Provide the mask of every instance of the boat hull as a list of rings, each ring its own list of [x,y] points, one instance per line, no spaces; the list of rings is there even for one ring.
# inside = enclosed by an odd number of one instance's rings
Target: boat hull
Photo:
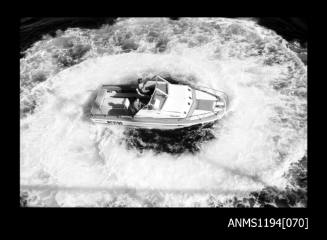
[[[89,117],[93,122],[102,124],[111,125],[120,125],[133,128],[156,129],[164,129],[168,130],[177,129],[194,126],[195,125],[211,123],[221,119],[224,116],[216,114],[211,116],[204,118],[192,120],[190,119],[140,119],[119,117],[105,116],[99,116],[95,115]]]

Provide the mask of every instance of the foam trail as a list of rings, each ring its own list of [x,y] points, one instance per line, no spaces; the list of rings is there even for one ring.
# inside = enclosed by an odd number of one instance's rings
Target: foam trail
[[[25,108],[30,98],[36,103],[32,112],[21,118],[21,186],[37,196],[32,205],[87,206],[123,205],[128,206],[146,206],[150,202],[155,206],[206,206],[209,197],[213,195],[221,200],[234,196],[246,196],[249,192],[259,190],[266,186],[286,187],[289,181],[284,176],[290,164],[303,156],[306,150],[306,98],[302,95],[306,90],[306,69],[286,46],[276,34],[257,25],[252,20],[224,19],[184,19],[174,22],[164,19],[123,19],[111,28],[111,35],[104,35],[105,30],[85,30],[86,42],[92,45],[83,62],[63,70],[48,61],[40,62],[37,71],[44,70],[48,75],[47,79],[40,83],[24,81],[24,73],[33,71],[27,60],[50,46],[53,51],[64,51],[52,47],[53,39],[39,43],[39,50],[32,49],[21,62],[22,85],[21,108]],[[212,128],[216,138],[201,145],[201,151],[196,154],[186,153],[175,155],[164,152],[158,154],[150,150],[140,153],[135,149],[127,149],[124,137],[125,128],[114,126],[105,127],[91,123],[85,115],[95,91],[103,84],[128,83],[153,74],[166,74],[183,82],[211,87],[226,92],[231,99],[229,111],[224,119]],[[110,48],[107,55],[99,54],[99,40],[105,36]],[[64,33],[75,41],[81,41],[80,29],[71,29]],[[131,42],[138,47],[122,52],[126,45],[131,46]]]

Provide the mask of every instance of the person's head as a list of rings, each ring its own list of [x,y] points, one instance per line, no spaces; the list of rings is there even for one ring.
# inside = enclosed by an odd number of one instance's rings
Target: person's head
[[[138,84],[140,84],[142,82],[142,78],[138,78],[137,82],[138,80]]]

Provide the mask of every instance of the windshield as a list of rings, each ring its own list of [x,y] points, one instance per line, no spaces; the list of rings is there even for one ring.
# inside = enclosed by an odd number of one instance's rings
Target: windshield
[[[156,89],[153,94],[151,99],[147,106],[144,107],[144,109],[153,110],[160,110],[164,104],[167,98],[167,97],[164,93],[157,89]]]
[[[168,93],[168,87],[166,82],[158,82],[157,80],[156,84],[156,88],[160,90],[167,95]]]
[[[168,83],[166,80],[159,76],[157,76],[154,78],[156,82],[154,91],[149,102],[143,109],[152,110],[160,110],[163,106],[168,96]]]

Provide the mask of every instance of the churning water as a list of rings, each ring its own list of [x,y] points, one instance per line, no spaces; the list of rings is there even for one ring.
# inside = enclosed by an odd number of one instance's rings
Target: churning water
[[[270,187],[277,191],[276,196],[287,189],[297,189],[289,170],[306,155],[307,133],[307,68],[285,40],[274,32],[264,28],[251,19],[201,18],[184,18],[178,19],[120,19],[114,24],[95,29],[70,28],[54,37],[45,37],[26,50],[25,55],[20,61],[21,80],[20,161],[20,175],[21,191],[28,194],[28,206],[232,206],[230,199],[247,199],[255,193]],[[133,83],[138,77],[147,77],[160,74],[175,81],[205,86],[223,91],[229,96],[230,106],[224,119],[212,125],[172,131],[129,129],[119,126],[94,125],[86,116],[96,90],[103,84]],[[293,169],[293,175],[300,172]]]

